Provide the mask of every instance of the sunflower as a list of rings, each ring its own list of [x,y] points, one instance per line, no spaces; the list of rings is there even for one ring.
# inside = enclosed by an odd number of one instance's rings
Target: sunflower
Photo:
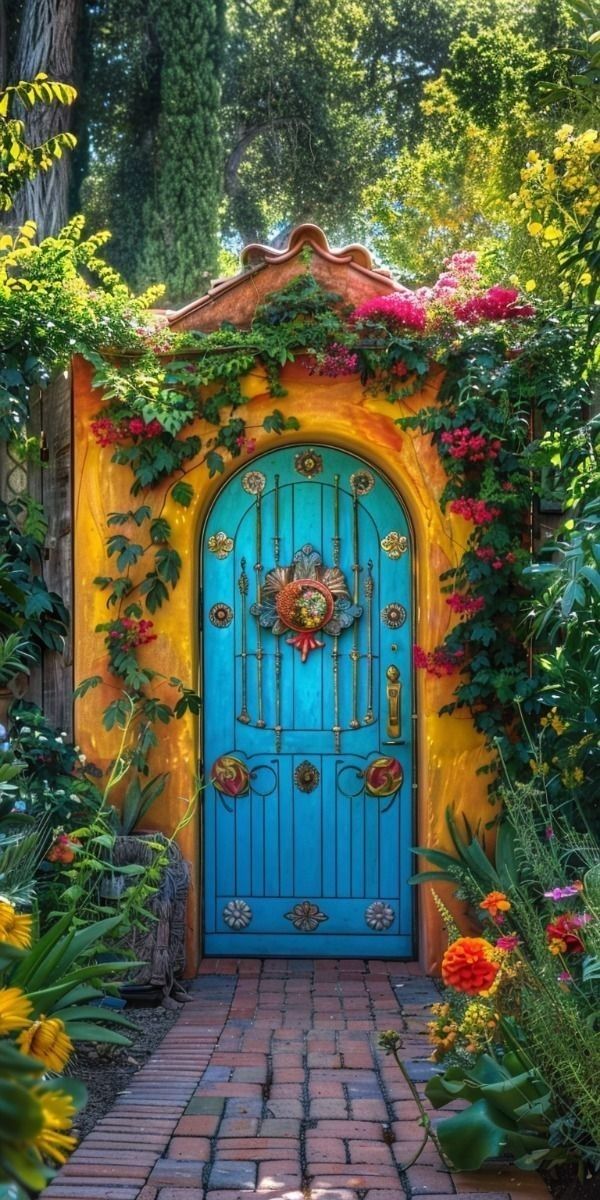
[[[19,987],[15,987],[0,989],[0,1036],[18,1030],[24,1029],[29,1023],[29,1016],[32,1010],[32,1003]]]
[[[73,1048],[71,1040],[66,1033],[64,1024],[59,1018],[46,1018],[42,1016],[21,1033],[17,1040],[20,1049],[23,1053],[44,1063],[47,1068],[56,1072],[62,1071],[72,1052]]]
[[[39,1153],[61,1164],[65,1162],[76,1144],[76,1138],[64,1131],[70,1129],[75,1111],[75,1106],[71,1097],[65,1092],[36,1089],[33,1094],[40,1104],[43,1125],[33,1144]]]
[[[11,902],[4,898],[0,898],[0,940],[20,949],[27,949],[31,946],[32,926],[32,916],[28,914],[18,914]]]

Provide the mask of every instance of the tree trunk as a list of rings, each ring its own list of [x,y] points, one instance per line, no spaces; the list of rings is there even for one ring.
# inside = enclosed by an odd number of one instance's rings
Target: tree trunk
[[[24,0],[16,49],[11,69],[12,81],[32,80],[38,72],[44,72],[52,79],[68,83],[73,81],[74,53],[81,0]],[[47,172],[41,173],[23,187],[15,202],[15,214],[19,224],[30,218],[36,221],[39,239],[56,234],[68,218],[70,157],[64,153]],[[54,104],[47,107],[37,104],[26,116],[27,140],[37,145],[60,132],[69,131],[71,124],[70,107]]]

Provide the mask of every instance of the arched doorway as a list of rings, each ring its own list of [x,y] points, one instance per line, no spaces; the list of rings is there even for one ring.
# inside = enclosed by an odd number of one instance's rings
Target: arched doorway
[[[204,770],[204,953],[223,955],[412,957],[415,953],[410,875],[413,838],[414,730],[411,666],[414,548],[406,513],[395,491],[376,469],[352,454],[326,446],[294,445],[267,453],[246,464],[220,491],[205,524],[202,547],[203,578]]]

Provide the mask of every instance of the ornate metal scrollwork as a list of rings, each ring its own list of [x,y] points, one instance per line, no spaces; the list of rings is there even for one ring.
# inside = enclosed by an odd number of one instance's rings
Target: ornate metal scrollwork
[[[242,487],[248,494],[255,495],[263,492],[266,484],[266,476],[261,472],[257,470],[251,470],[244,475],[242,479]]]
[[[234,614],[231,606],[223,602],[217,602],[211,608],[209,612],[209,620],[216,628],[226,628],[232,623]]]
[[[353,491],[360,496],[368,494],[375,487],[375,479],[372,473],[366,469],[362,469],[353,473],[350,477],[350,484]]]
[[[294,461],[294,467],[296,472],[310,479],[323,471],[323,457],[312,449],[307,449],[296,454]]]
[[[329,919],[327,915],[320,910],[318,906],[309,900],[305,900],[295,905],[290,912],[284,914],[285,919],[291,921],[295,928],[302,932],[312,932],[317,929],[319,924]]]
[[[247,795],[250,789],[250,776],[247,766],[239,759],[231,755],[222,755],[213,762],[210,778],[216,790],[226,796],[235,798]]]
[[[406,536],[400,534],[396,531],[390,531],[380,542],[381,547],[386,553],[390,559],[397,560],[408,550],[408,540]]]
[[[236,898],[229,901],[225,906],[222,913],[224,922],[232,929],[238,931],[244,929],[250,924],[253,915],[250,907],[245,901]]]
[[[294,554],[293,563],[287,567],[275,567],[267,573],[259,601],[251,606],[251,613],[258,618],[260,626],[272,629],[276,636],[290,631],[293,635],[287,643],[299,649],[303,663],[309,652],[324,645],[315,635],[321,631],[336,638],[343,629],[349,628],[362,613],[362,606],[352,603],[344,575],[339,567],[324,567],[320,554],[309,543]]]
[[[312,763],[305,759],[294,771],[294,778],[297,788],[304,793],[310,793],[316,789],[320,781],[320,773],[317,767]]]
[[[390,927],[393,923],[396,915],[394,909],[384,901],[380,900],[376,900],[367,907],[364,915],[367,926],[375,932],[381,932]]]
[[[234,543],[233,539],[223,531],[219,531],[208,538],[208,550],[215,555],[218,559],[223,560],[230,554],[233,549]]]
[[[387,756],[380,756],[367,766],[364,774],[366,791],[371,795],[377,797],[389,797],[399,790],[403,782],[404,774],[401,764],[397,759]]]
[[[400,602],[391,602],[384,607],[381,612],[381,617],[382,621],[388,628],[395,629],[399,628],[405,623],[407,616],[407,610]]]

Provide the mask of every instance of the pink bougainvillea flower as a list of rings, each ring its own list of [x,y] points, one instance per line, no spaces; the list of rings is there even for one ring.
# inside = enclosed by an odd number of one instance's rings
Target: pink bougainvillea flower
[[[464,517],[464,519],[473,521],[477,525],[483,525],[492,523],[501,513],[501,509],[493,505],[489,505],[484,501],[466,497],[462,497],[452,501],[450,505],[450,511]]]
[[[472,433],[467,426],[441,433],[440,441],[452,457],[456,459],[461,459],[474,463],[497,458],[502,445],[499,439],[488,440],[484,435]]]
[[[312,369],[311,374],[317,371],[318,375],[333,377],[349,375],[355,373],[358,369],[358,355],[342,344],[333,342],[328,348],[327,352],[320,366]]]
[[[408,329],[420,332],[424,330],[426,322],[426,310],[419,297],[402,293],[394,293],[371,298],[356,307],[349,317],[350,324],[363,323],[370,323],[381,324],[394,331]]]
[[[415,667],[426,670],[429,674],[439,677],[453,674],[460,669],[461,661],[464,653],[461,649],[450,653],[442,647],[438,647],[432,651],[426,651],[416,644],[413,648],[413,658]]]
[[[472,615],[482,610],[485,606],[485,598],[481,596],[465,596],[458,593],[454,593],[445,600],[448,605],[455,613],[461,614]]]
[[[246,435],[241,435],[236,438],[236,444],[241,451],[250,454],[254,452],[257,444],[255,439],[244,436]]]
[[[518,303],[519,293],[515,288],[505,288],[499,285],[495,285],[487,290],[483,295],[471,297],[455,306],[454,311],[456,318],[468,324],[474,324],[481,320],[531,319],[535,315],[535,309],[532,305],[524,303]]]

